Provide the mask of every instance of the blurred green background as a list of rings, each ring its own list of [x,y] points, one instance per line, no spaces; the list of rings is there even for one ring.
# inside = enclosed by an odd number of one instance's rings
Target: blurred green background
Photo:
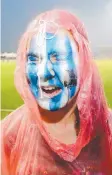
[[[1,69],[2,73],[1,78],[1,118],[3,118],[11,112],[11,110],[13,110],[20,106],[23,102],[20,97],[15,88],[14,83],[14,79],[15,61],[1,61]],[[100,74],[102,78],[103,83],[106,97],[107,97],[108,106],[112,108],[112,60],[110,59],[106,59],[104,60],[95,60],[96,63],[98,67]]]

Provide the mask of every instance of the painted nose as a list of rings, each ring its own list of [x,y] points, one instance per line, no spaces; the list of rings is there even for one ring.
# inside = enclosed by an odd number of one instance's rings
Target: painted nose
[[[55,76],[55,72],[54,72],[52,63],[49,61],[51,60],[47,61],[46,63],[43,63],[39,69],[39,74],[40,80],[47,81],[51,79]]]

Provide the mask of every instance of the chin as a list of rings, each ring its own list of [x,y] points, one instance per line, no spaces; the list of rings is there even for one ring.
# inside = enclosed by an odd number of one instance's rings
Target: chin
[[[40,100],[39,99],[38,104],[42,109],[53,112],[54,111],[58,111],[62,109],[67,105],[67,101],[63,103],[60,103],[60,101],[58,102],[53,102],[51,101],[50,103],[46,101],[48,100]]]

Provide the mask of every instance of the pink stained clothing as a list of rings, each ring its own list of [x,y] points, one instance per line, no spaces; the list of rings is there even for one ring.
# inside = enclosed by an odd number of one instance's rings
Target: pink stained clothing
[[[89,48],[89,44],[86,33],[82,24],[76,17],[69,13],[65,11],[57,10],[53,10],[44,13],[38,16],[31,24],[28,28],[26,32],[21,39],[20,44],[18,51],[17,58],[17,66],[15,74],[15,82],[17,89],[24,101],[24,105],[12,113],[3,120],[2,125],[2,175],[71,175],[79,175],[85,173],[88,175],[112,175],[112,116],[110,111],[108,108],[103,91],[97,69],[92,59],[92,56]],[[78,81],[79,90],[76,103],[79,111],[80,121],[80,131],[77,138],[76,142],[73,144],[64,144],[55,139],[49,133],[41,121],[37,103],[30,90],[26,77],[25,72],[25,68],[27,48],[32,35],[38,30],[39,21],[40,19],[44,21],[53,21],[61,27],[71,32],[78,47],[79,61],[79,83]],[[54,30],[50,28],[49,30]]]

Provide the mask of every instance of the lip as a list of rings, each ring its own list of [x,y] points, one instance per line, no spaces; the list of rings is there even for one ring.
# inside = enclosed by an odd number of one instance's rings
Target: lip
[[[44,96],[48,98],[52,98],[58,95],[62,92],[62,88],[61,88],[57,86],[42,86],[41,89],[43,93]]]

